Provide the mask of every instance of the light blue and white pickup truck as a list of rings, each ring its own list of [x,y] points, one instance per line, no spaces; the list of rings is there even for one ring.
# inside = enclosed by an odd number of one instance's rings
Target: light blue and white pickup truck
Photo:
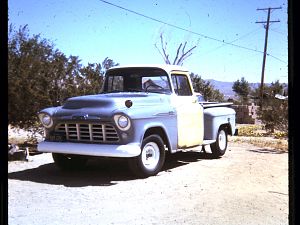
[[[67,169],[84,166],[89,156],[112,157],[118,157],[127,158],[131,170],[140,177],[146,177],[156,175],[162,168],[165,161],[166,151],[173,153],[186,149],[198,146],[210,145],[213,156],[219,157],[225,154],[228,142],[227,135],[234,135],[236,130],[235,111],[226,103],[203,103],[198,101],[193,89],[188,70],[180,66],[168,65],[134,65],[130,66],[114,67],[106,71],[105,79],[101,94],[68,98],[62,106],[47,108],[40,111],[38,116],[45,129],[45,139],[38,144],[38,152],[51,152],[55,163],[60,169]]]

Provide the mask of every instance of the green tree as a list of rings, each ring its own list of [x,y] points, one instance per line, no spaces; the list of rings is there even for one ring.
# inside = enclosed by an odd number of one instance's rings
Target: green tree
[[[273,82],[269,85],[264,87],[263,103],[262,107],[260,107],[258,111],[258,115],[259,119],[265,124],[266,131],[267,130],[273,133],[275,129],[287,132],[288,130],[288,101],[284,100],[277,99],[274,95],[278,94],[282,95],[287,90],[287,86],[284,84],[279,83],[278,79],[277,81]],[[260,87],[258,87],[255,93],[259,96],[260,91]]]
[[[105,72],[110,68],[116,66],[120,65],[119,64],[114,62],[113,60],[108,57],[107,57],[102,61],[101,65],[100,63],[88,63],[88,65],[79,69],[79,74],[76,74],[76,82],[75,80],[76,85],[78,91],[77,90],[76,95],[84,95],[99,94],[103,85]]]
[[[102,85],[104,72],[111,67],[117,65],[113,60],[106,57],[101,65],[97,63],[93,64],[89,63],[86,67],[82,67],[80,60],[77,56],[71,56],[67,57],[57,49],[54,49],[54,45],[47,39],[43,39],[38,35],[30,36],[27,25],[22,26],[17,30],[10,24],[8,38],[8,107],[8,120],[9,124],[16,125],[23,127],[30,126],[37,121],[37,112],[45,107],[49,107],[61,104],[67,98],[74,96],[89,94],[99,94]]]
[[[45,84],[44,94],[45,96],[47,92],[47,95],[50,99],[51,102],[49,106],[52,106],[57,105],[65,98],[70,95],[71,90],[67,91],[65,90],[66,82],[67,84],[66,78],[67,80],[66,73],[71,71],[67,71],[66,68],[70,67],[68,60],[68,59],[64,54],[57,50],[55,50],[52,55],[51,60],[48,60],[47,63],[49,66],[45,68],[45,70],[43,74],[41,74],[40,79],[45,79],[47,80],[47,84]]]
[[[41,108],[52,104],[51,100],[49,97],[49,80],[52,75],[49,71],[51,67],[50,62],[53,55],[53,45],[44,39],[41,39],[39,35],[35,35],[29,38],[27,26],[20,27],[16,32],[11,25],[9,28],[8,51],[8,113],[9,111],[8,119],[9,123],[19,123],[21,126],[28,121],[35,120],[37,111]]]
[[[206,101],[210,101],[223,102],[224,100],[224,96],[219,90],[214,88],[209,81],[206,81],[201,78],[202,77],[196,74],[192,73],[190,74],[194,90],[197,92],[201,93]]]
[[[243,76],[240,81],[239,79],[236,81],[235,81],[232,87],[232,89],[239,97],[241,103],[243,104],[247,104],[249,100],[249,96],[251,89],[249,84],[245,79]]]
[[[107,70],[112,67],[120,65],[118,64],[120,63],[115,63],[113,60],[108,57],[107,57],[103,60],[102,65],[101,73],[102,71],[103,75],[106,71]]]
[[[88,65],[80,69],[80,75],[76,77],[78,86],[80,86],[80,93],[78,93],[78,95],[82,95],[99,94],[103,83],[104,78],[104,74],[101,70],[102,66],[98,63],[88,63]]]

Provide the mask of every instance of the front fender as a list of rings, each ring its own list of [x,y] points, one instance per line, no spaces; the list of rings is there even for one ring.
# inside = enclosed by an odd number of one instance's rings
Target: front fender
[[[135,130],[136,132],[135,136],[135,140],[138,140],[141,144],[146,134],[150,129],[152,133],[156,131],[156,129],[160,129],[164,132],[165,136],[166,137],[161,137],[166,141],[167,141],[166,145],[170,147],[172,152],[177,149],[177,138],[178,136],[177,131],[177,127],[176,116],[166,116],[162,118],[160,117],[156,117],[144,119],[139,119],[134,121]],[[158,134],[160,134],[159,131]]]

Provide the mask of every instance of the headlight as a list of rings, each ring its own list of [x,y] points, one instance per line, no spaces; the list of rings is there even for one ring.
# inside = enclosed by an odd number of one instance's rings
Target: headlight
[[[115,115],[114,118],[115,122],[120,130],[125,131],[129,129],[131,125],[130,120],[129,118],[123,115]]]
[[[49,128],[53,125],[53,121],[50,115],[43,113],[42,113],[38,115],[41,122],[44,127]]]
[[[122,128],[124,128],[128,126],[129,122],[128,118],[124,116],[120,116],[118,119],[118,121],[117,121],[119,126]]]

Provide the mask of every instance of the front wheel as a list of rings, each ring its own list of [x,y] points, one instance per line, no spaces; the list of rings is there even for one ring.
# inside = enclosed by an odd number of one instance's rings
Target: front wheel
[[[156,175],[161,169],[163,166],[165,159],[165,152],[164,143],[160,136],[156,135],[150,135],[143,140],[141,153],[139,156],[132,158],[129,159],[128,164],[129,162],[129,167],[135,175],[136,175],[143,178]]]
[[[225,129],[221,127],[218,132],[216,142],[210,145],[213,156],[217,158],[225,154],[227,147],[228,143],[228,139],[226,130]]]

